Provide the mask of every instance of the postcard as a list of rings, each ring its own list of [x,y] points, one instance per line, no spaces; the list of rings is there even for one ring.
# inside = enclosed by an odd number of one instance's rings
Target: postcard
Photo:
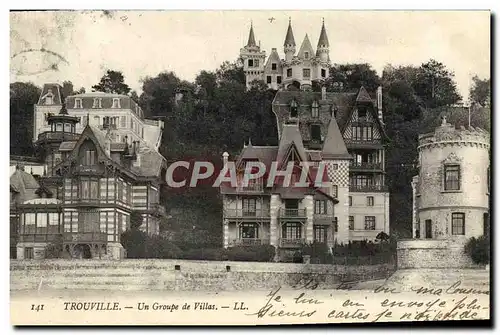
[[[213,325],[252,325],[410,323],[474,321],[478,325],[490,325],[490,186],[491,154],[490,11],[275,11],[77,10],[73,11],[11,11],[10,16],[10,306],[12,325]]]

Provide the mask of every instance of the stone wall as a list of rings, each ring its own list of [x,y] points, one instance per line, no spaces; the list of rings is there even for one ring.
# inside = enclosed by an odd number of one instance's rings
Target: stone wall
[[[397,248],[397,264],[398,270],[402,269],[441,268],[476,268],[481,267],[474,264],[471,259],[464,251],[464,244],[448,240],[416,239],[414,240],[404,240],[398,241]]]
[[[335,288],[341,281],[358,281],[388,278],[395,270],[393,265],[351,266],[343,266],[306,264],[239,262],[190,261],[180,260],[147,260],[102,261],[94,260],[75,260],[11,261],[11,290],[66,289],[147,290],[264,290],[280,286],[286,288],[298,284],[304,284],[310,280],[318,283],[318,288],[329,289]]]

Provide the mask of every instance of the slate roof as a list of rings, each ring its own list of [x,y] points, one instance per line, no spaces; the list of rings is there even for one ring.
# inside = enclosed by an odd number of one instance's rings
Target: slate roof
[[[280,140],[279,145],[278,151],[276,159],[280,165],[286,157],[293,145],[294,145],[296,149],[298,154],[303,161],[307,160],[307,158],[301,136],[298,124],[283,124],[283,129]]]
[[[324,22],[325,21],[323,21],[321,30],[320,35],[317,46],[318,46],[318,48],[323,45],[327,47],[329,47],[329,43],[325,27]]]
[[[20,203],[23,203],[24,201],[32,199],[36,197],[35,192],[40,186],[38,182],[34,176],[18,168],[10,177],[10,190],[19,193],[19,197]]]
[[[249,36],[247,44],[247,46],[256,46],[256,43],[253,28],[253,23],[250,28]]]
[[[335,119],[331,117],[329,124],[325,141],[324,142],[322,152],[321,152],[323,159],[351,159],[352,157],[348,152],[343,138],[339,128]]]
[[[313,56],[314,52],[314,50],[309,39],[307,34],[306,34],[297,55],[300,58],[305,58],[304,54],[305,52],[309,52],[309,56],[310,58]]]
[[[291,23],[291,19],[289,22],[289,26],[288,26],[286,35],[284,43],[284,46],[289,45],[295,46],[296,45],[295,42],[292,28]]]
[[[61,105],[62,101],[61,96],[61,87],[59,84],[55,83],[45,83],[43,87],[38,101],[38,105],[45,105],[45,99],[48,95],[52,94],[52,105]]]

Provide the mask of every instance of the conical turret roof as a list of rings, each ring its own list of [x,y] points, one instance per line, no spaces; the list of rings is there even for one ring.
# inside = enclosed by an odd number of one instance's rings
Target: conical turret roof
[[[251,24],[247,46],[249,46],[253,47],[257,46],[256,43],[253,28],[253,23],[251,23]]]
[[[292,46],[296,46],[295,42],[292,28],[291,24],[291,20],[289,20],[289,25],[287,30],[286,37],[284,42],[284,46],[290,45]]]
[[[325,27],[324,23],[324,19],[322,25],[322,26],[319,39],[318,42],[318,47],[323,46],[329,47],[329,43]]]
[[[328,128],[325,142],[324,143],[322,151],[322,155],[323,159],[352,159],[352,156],[348,152],[341,133],[337,123],[335,117],[332,116]]]

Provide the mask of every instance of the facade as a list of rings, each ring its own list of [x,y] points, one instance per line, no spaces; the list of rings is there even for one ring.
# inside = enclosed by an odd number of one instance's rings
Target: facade
[[[220,187],[223,198],[223,228],[224,248],[240,244],[270,244],[282,250],[294,250],[304,243],[317,242],[333,247],[335,243],[345,243],[356,240],[375,240],[380,232],[389,233],[389,193],[385,183],[384,145],[387,141],[382,120],[381,99],[382,91],[378,90],[378,105],[370,96],[363,86],[357,93],[332,93],[323,88],[321,92],[279,89],[274,99],[272,108],[277,120],[279,146],[253,146],[250,142],[233,161],[238,173],[238,185],[234,188],[225,183]],[[258,161],[266,166],[266,171],[270,171],[274,162],[278,163],[278,171],[285,172],[288,162],[306,163],[309,187],[288,187],[279,179],[272,187],[268,187],[269,174],[247,186],[243,185],[242,173],[248,163]],[[293,171],[292,180],[299,181],[302,173],[300,169]],[[224,165],[228,167],[229,155],[224,153]],[[321,188],[314,184],[318,177],[322,182]],[[320,166],[326,166],[322,172]]]
[[[479,128],[470,127],[457,129],[446,121],[444,116],[441,126],[437,127],[434,132],[425,134],[419,136],[419,174],[413,178],[413,237],[423,239],[444,239],[462,243],[472,237],[479,237],[489,230],[489,210],[490,138],[489,133]]]
[[[145,119],[141,109],[129,97],[99,92],[62,97],[59,84],[45,84],[35,110],[35,147],[39,164],[44,169],[41,175],[28,174],[20,165],[11,177],[11,219],[18,222],[17,259],[44,258],[49,244],[62,247],[65,257],[122,259],[125,255],[119,236],[130,226],[130,215],[132,211],[141,212],[143,221],[140,229],[150,234],[159,234],[159,222],[165,215],[165,210],[161,203],[160,194],[166,168],[166,161],[158,151],[164,122]]]
[[[322,25],[317,45],[316,52],[314,50],[307,34],[305,36],[298,51],[295,41],[291,21],[290,21],[286,34],[283,47],[285,58],[281,59],[276,48],[272,48],[271,52],[266,62],[266,53],[256,43],[253,25],[251,25],[247,44],[240,51],[240,56],[243,62],[247,87],[251,86],[252,81],[257,80],[265,81],[269,88],[276,90],[282,87],[286,88],[291,85],[304,88],[311,88],[314,82],[324,80],[329,77],[330,60],[329,53],[329,43],[324,23]]]

